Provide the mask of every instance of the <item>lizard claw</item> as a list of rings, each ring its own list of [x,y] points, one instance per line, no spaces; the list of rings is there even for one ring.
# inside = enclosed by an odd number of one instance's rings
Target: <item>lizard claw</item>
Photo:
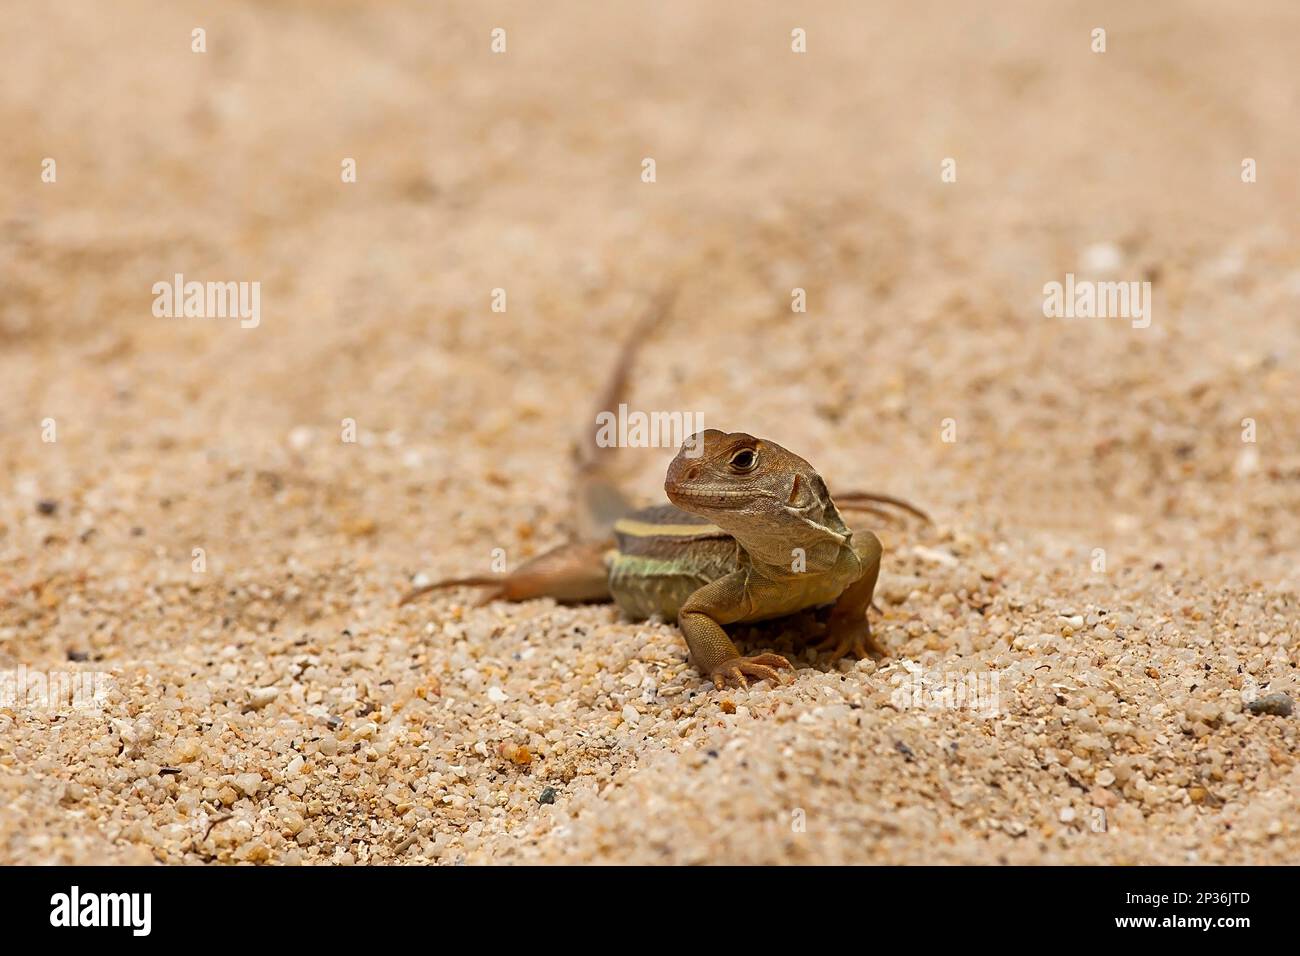
[[[711,674],[716,689],[722,689],[728,680],[735,680],[741,687],[748,688],[747,675],[760,679],[767,679],[778,685],[783,683],[778,669],[794,669],[786,658],[775,653],[767,652],[758,655],[734,658],[724,661],[713,668]]]
[[[826,635],[819,643],[819,648],[835,643],[829,652],[832,660],[838,660],[851,652],[858,661],[867,657],[878,659],[888,656],[873,636],[869,623],[864,619],[856,622],[833,622]]]

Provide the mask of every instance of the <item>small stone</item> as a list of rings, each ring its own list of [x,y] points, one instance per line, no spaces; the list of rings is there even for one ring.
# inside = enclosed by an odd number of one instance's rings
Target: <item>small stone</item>
[[[260,688],[251,689],[246,692],[247,696],[247,705],[250,710],[259,710],[266,706],[277,698],[280,692],[278,688],[274,687],[264,687]]]
[[[344,521],[340,529],[350,537],[361,538],[373,535],[377,529],[377,523],[372,517],[355,517]]]
[[[201,751],[198,740],[194,738],[187,738],[176,742],[172,750],[171,763],[180,764],[191,762],[199,758]]]
[[[1101,787],[1093,787],[1088,794],[1090,801],[1094,806],[1103,808],[1112,806],[1117,803],[1117,799],[1112,791]]]
[[[268,847],[260,841],[251,841],[240,848],[236,855],[238,858],[251,863],[259,863],[268,861],[270,858],[270,852]]]
[[[731,699],[725,699],[720,702],[720,708],[724,714],[736,714],[736,705]]]
[[[122,720],[111,720],[123,744],[123,754],[133,759],[140,757],[147,746],[152,742],[156,735],[152,722],[146,717],[141,717],[133,722]]]
[[[913,547],[913,553],[924,560],[949,567],[959,565],[959,560],[950,552],[918,545]]]
[[[1124,263],[1123,253],[1119,246],[1112,242],[1103,241],[1091,244],[1082,250],[1080,265],[1084,273],[1110,275],[1118,271]]]
[[[1246,705],[1247,710],[1256,715],[1270,715],[1282,717],[1290,716],[1293,711],[1293,701],[1286,693],[1275,693],[1258,698]]]
[[[312,443],[314,436],[314,431],[310,427],[304,426],[297,426],[290,431],[288,438],[289,443],[292,448],[299,451],[306,449]]]
[[[57,512],[58,506],[58,502],[51,499],[41,499],[36,504],[36,509],[38,513],[44,516],[52,516]]]
[[[1259,470],[1260,458],[1258,450],[1254,447],[1248,445],[1239,452],[1233,464],[1234,473],[1239,476],[1247,476],[1253,474]]]
[[[547,786],[541,792],[538,797],[538,803],[542,805],[554,804],[556,801],[556,791],[553,787]]]
[[[509,698],[507,694],[498,686],[494,685],[487,690],[487,695],[490,700],[496,703],[501,703],[506,702]]]
[[[245,795],[251,797],[255,795],[260,788],[263,782],[262,777],[258,774],[250,772],[236,775],[233,781],[233,785]]]
[[[1109,769],[1104,769],[1096,775],[1095,781],[1098,785],[1104,787],[1108,787],[1115,783],[1116,777],[1114,773]]]
[[[622,710],[622,716],[624,721],[631,726],[636,727],[642,717],[637,710],[630,704],[626,704]]]
[[[1062,823],[1072,823],[1076,818],[1076,810],[1071,806],[1066,806],[1059,811],[1058,818]]]
[[[506,759],[519,766],[526,766],[532,762],[532,755],[529,749],[525,746],[516,745],[510,742],[505,742],[499,748],[500,754]]]

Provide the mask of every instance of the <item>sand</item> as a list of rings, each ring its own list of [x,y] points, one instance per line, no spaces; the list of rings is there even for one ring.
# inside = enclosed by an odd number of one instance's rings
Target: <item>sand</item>
[[[31,692],[0,705],[0,863],[1282,863],[1300,859],[1298,716],[1249,710],[1261,696],[1300,696],[1300,375],[1296,9],[1282,0],[1231,11],[1209,0],[1174,5],[885,3],[608,5],[277,3],[15,3],[5,4],[0,54],[0,666]],[[740,637],[795,661],[793,682],[717,691],[691,667],[675,626],[622,621],[611,607],[475,604],[467,590],[397,609],[412,581],[515,564],[569,534],[569,448],[622,337],[649,295],[676,287],[674,316],[645,347],[631,392],[636,408],[700,413],[709,426],[769,436],[812,461],[831,486],[902,493],[932,511],[936,523],[882,522],[881,662],[831,661],[804,646],[815,616]],[[1044,317],[1044,287],[1067,277],[1152,283],[1151,320]],[[260,282],[260,322],[155,316],[153,284],[197,280]],[[671,447],[622,451],[622,472],[640,497],[656,501]],[[50,680],[89,673],[90,697],[49,695]]]

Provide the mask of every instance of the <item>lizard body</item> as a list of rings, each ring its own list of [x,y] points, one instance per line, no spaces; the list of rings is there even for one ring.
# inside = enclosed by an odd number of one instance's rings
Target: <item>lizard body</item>
[[[585,540],[563,545],[529,560],[506,576],[478,576],[440,581],[409,593],[401,603],[433,590],[460,585],[491,588],[483,600],[549,597],[568,603],[614,600],[629,619],[675,618],[686,639],[694,663],[721,688],[729,679],[745,685],[749,676],[780,683],[779,670],[792,667],[784,657],[771,652],[742,657],[725,631],[727,625],[772,619],[814,607],[833,604],[826,639],[834,655],[881,656],[867,618],[883,552],[879,539],[869,531],[853,532],[845,523],[823,480],[808,462],[770,440],[709,429],[689,438],[668,468],[664,488],[671,503],[634,510],[604,474],[599,455],[579,461],[578,502]],[[643,320],[623,352],[601,406],[614,406],[624,387],[634,348],[650,323]],[[866,502],[892,504],[926,518],[907,502],[881,495],[858,493],[841,497],[846,506],[880,512]]]
[[[738,570],[742,556],[734,538],[708,520],[668,504],[641,509],[614,524],[616,547],[606,554],[611,596],[626,616],[635,621],[658,615],[668,620],[675,620],[679,610],[692,593],[711,581]]]

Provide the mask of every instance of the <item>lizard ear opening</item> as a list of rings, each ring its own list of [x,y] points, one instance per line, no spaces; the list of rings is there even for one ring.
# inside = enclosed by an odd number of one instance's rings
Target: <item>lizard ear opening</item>
[[[787,507],[803,512],[821,503],[829,500],[827,489],[820,476],[796,471],[794,473],[786,503]]]

